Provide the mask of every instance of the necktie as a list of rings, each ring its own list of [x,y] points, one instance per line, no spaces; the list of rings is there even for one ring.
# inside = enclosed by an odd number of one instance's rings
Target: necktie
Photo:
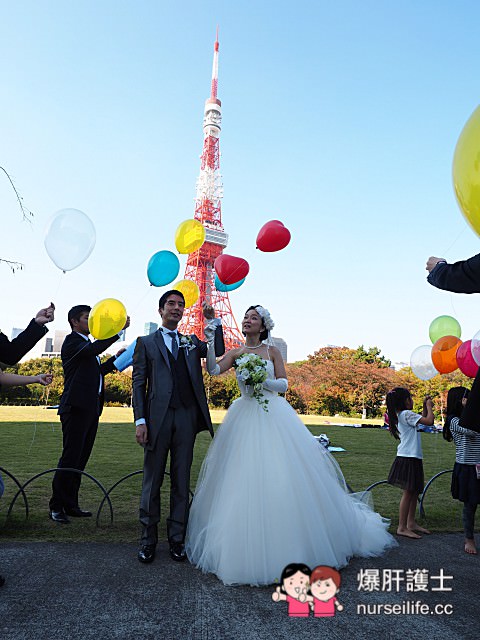
[[[178,353],[178,345],[177,341],[176,334],[175,332],[168,332],[168,335],[171,337],[172,341],[172,346],[171,351],[174,358],[175,359],[177,359]]]

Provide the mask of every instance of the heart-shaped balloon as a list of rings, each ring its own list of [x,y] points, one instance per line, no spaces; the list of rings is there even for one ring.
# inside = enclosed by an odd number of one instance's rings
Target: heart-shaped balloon
[[[289,244],[291,237],[290,231],[285,227],[281,221],[276,220],[272,220],[263,225],[257,236],[256,243],[257,248],[264,252],[273,252],[281,250]]]
[[[247,276],[249,271],[249,264],[245,259],[226,254],[222,254],[217,257],[214,263],[215,271],[219,279],[223,284],[228,285],[233,284],[241,280]]]

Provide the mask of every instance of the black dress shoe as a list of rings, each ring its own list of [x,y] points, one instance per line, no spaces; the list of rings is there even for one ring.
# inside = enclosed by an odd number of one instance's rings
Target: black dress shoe
[[[182,562],[186,560],[186,555],[185,548],[183,543],[175,542],[170,544],[170,556],[174,561]]]
[[[64,511],[55,511],[51,510],[49,513],[49,517],[55,522],[62,524],[69,524],[70,522],[66,515]]]
[[[143,545],[138,553],[138,560],[143,563],[151,563],[155,556],[155,551],[156,545],[152,544],[150,545]]]
[[[82,509],[78,507],[73,507],[75,508],[65,509],[66,516],[67,515],[73,517],[91,517],[92,515],[93,514],[89,511],[83,510]]]

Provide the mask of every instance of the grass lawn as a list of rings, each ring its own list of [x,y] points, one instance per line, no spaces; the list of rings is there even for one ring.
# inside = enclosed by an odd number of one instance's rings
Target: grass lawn
[[[114,524],[110,525],[108,506],[104,506],[99,527],[95,527],[95,518],[75,521],[69,526],[59,526],[48,520],[48,501],[50,497],[52,474],[40,478],[27,487],[26,492],[29,500],[30,517],[26,519],[21,495],[17,500],[11,517],[6,521],[6,512],[17,487],[5,476],[6,490],[0,502],[0,539],[73,541],[103,541],[130,542],[137,541],[139,534],[138,507],[142,475],[135,476],[118,486],[111,495],[114,512]],[[56,466],[61,450],[62,437],[60,422],[55,410],[48,410],[42,407],[0,407],[0,464],[23,482],[35,474]],[[333,454],[343,470],[346,481],[354,491],[361,491],[374,482],[386,479],[396,451],[397,442],[385,430],[336,426],[333,422],[354,423],[360,420],[315,416],[302,416],[303,421],[314,435],[326,433],[334,446],[342,446],[347,451]],[[108,489],[124,475],[142,469],[143,451],[135,442],[132,413],[130,409],[106,408],[102,416],[95,446],[86,471],[94,476]],[[450,474],[446,474],[433,483],[425,499],[426,525],[434,531],[462,531],[461,514],[462,504],[450,497]],[[454,445],[443,440],[441,434],[422,434],[426,481],[439,471],[452,468],[454,461]],[[375,507],[382,515],[392,519],[391,532],[396,529],[400,491],[385,484],[372,490]],[[101,497],[98,487],[89,478],[83,478],[81,493],[81,507],[90,509],[96,514]],[[197,438],[191,480],[192,490],[195,485],[200,467],[211,439],[208,433],[202,432]],[[168,505],[169,484],[167,480],[162,489],[163,506]],[[225,411],[212,411],[212,418],[216,427],[221,421]],[[160,537],[165,538],[165,509],[163,510]],[[380,421],[362,421],[376,424]]]

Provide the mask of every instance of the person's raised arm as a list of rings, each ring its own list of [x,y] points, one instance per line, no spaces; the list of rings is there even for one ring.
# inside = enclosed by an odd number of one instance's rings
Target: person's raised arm
[[[428,395],[424,400],[423,406],[422,417],[417,424],[421,424],[427,426],[431,426],[434,424],[433,403],[432,398]]]

